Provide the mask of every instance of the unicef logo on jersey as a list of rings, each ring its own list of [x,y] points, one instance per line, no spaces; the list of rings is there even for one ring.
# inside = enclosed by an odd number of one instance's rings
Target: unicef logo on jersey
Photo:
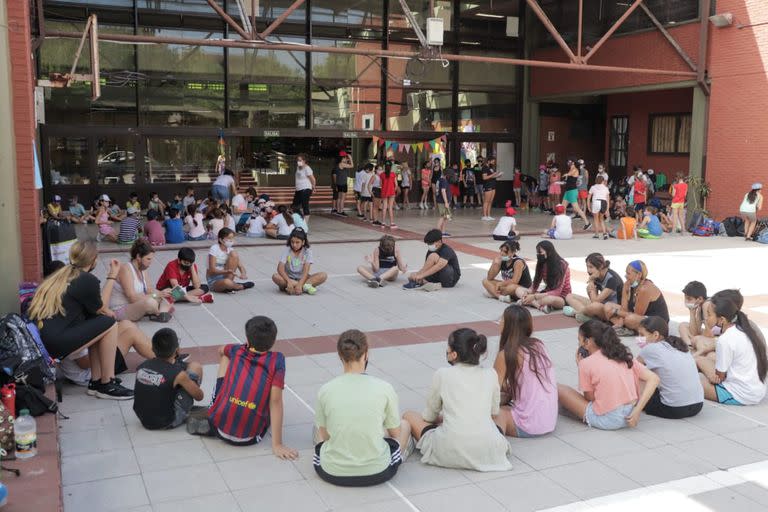
[[[246,401],[237,398],[233,396],[229,396],[229,402],[240,407],[245,407],[251,410],[255,410],[257,406],[254,402]]]

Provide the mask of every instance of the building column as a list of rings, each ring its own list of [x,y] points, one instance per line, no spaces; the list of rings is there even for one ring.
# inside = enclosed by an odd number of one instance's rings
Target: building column
[[[706,178],[706,162],[707,150],[706,146],[708,127],[709,98],[698,86],[693,88],[693,98],[691,128],[691,133],[689,167],[689,176]],[[692,189],[689,194],[693,192]]]

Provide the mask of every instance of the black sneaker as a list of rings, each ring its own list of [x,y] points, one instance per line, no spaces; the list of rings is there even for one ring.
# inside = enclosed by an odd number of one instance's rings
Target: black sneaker
[[[361,214],[357,214],[357,217],[361,219],[365,219],[365,216]]]
[[[333,215],[333,214],[337,214],[337,210],[336,209],[332,209],[330,213]]]
[[[243,287],[243,289],[249,289],[254,287],[255,285],[255,283],[251,281],[245,281],[247,282],[240,283]]]
[[[134,398],[134,391],[124,387],[120,384],[119,385],[114,378],[108,384],[98,383],[95,390],[95,396],[102,399],[123,400],[129,400]]]
[[[89,380],[86,392],[87,396],[96,396],[96,388],[100,385],[100,381],[96,380]],[[118,384],[122,384],[122,379],[118,377],[114,377],[112,380]]]
[[[343,212],[339,212],[339,215],[343,217],[348,217],[348,214],[342,211]]]
[[[588,223],[584,226],[583,230],[585,231],[589,230],[592,226],[592,223]]]

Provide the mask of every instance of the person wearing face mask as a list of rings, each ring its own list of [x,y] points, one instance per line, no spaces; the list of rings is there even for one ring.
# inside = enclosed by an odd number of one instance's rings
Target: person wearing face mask
[[[758,335],[748,317],[740,309],[740,305],[729,296],[724,294],[716,294],[711,299],[712,307],[707,314],[712,317],[712,321],[722,332],[716,343],[715,360],[707,356],[696,356],[696,363],[701,375],[700,379],[706,399],[728,405],[752,405],[760,403],[766,394],[766,377],[768,373],[768,359],[764,340]]]
[[[110,307],[114,312],[118,320],[140,321],[144,316],[148,316],[150,320],[164,323],[170,321],[172,315],[173,307],[167,300],[171,295],[169,290],[159,292],[153,289],[149,281],[147,273],[154,259],[156,249],[145,239],[140,239],[133,243],[130,252],[130,261],[121,265],[109,301]]]
[[[650,370],[657,374],[660,380],[659,385],[644,409],[647,414],[669,419],[680,419],[694,416],[702,410],[704,397],[695,361],[686,343],[680,338],[669,335],[667,322],[657,316],[648,316],[642,320],[638,331],[640,336],[636,339],[641,349],[636,359]]]
[[[315,445],[313,466],[321,479],[334,485],[354,487],[364,487],[378,485],[393,478],[404,458],[401,451],[409,444],[408,423],[400,420],[397,394],[390,383],[366,373],[369,355],[367,337],[358,330],[348,330],[340,335],[337,344],[337,351],[345,372],[324,384],[318,392],[315,416]]]
[[[574,316],[582,322],[594,318],[605,320],[604,313],[604,307],[606,303],[619,303],[622,296],[624,284],[619,274],[610,268],[610,261],[606,260],[601,253],[590,253],[586,259],[586,268],[589,276],[587,284],[587,297],[574,294],[569,294],[565,299],[568,306],[563,308],[563,313],[567,316]]]
[[[480,359],[487,349],[487,337],[467,328],[462,328],[450,333],[445,356],[450,366],[438,369],[434,374],[425,409],[421,414],[410,410],[403,415],[410,428],[410,433],[417,442],[415,447],[421,451],[421,462],[430,465],[479,471],[506,471],[512,468],[507,456],[511,449],[501,429],[493,420],[500,412],[500,389],[499,378],[493,369],[480,366]],[[406,446],[409,437],[408,432],[403,432],[400,441],[401,446]]]
[[[297,168],[295,178],[295,192],[292,204],[293,211],[300,208],[307,224],[309,223],[310,211],[309,203],[313,190],[316,186],[316,179],[311,168],[308,164],[308,156],[303,153],[297,154]]]
[[[442,232],[438,229],[432,229],[424,236],[424,243],[428,245],[428,250],[423,267],[418,271],[408,275],[409,282],[403,285],[403,289],[409,290],[420,289],[424,291],[434,291],[444,288],[452,288],[457,284],[461,276],[461,272],[457,256],[452,248],[443,243]]]
[[[495,298],[502,302],[511,302],[511,297],[518,288],[530,289],[532,281],[528,267],[524,259],[517,255],[521,245],[516,241],[506,241],[499,248],[500,253],[493,261],[486,277],[482,282],[483,286],[490,297]],[[502,280],[495,279],[501,273]]]
[[[565,305],[565,299],[571,292],[570,272],[568,264],[557,252],[551,241],[543,241],[538,243],[536,247],[537,255],[537,261],[535,273],[532,285],[528,288],[518,287],[515,291],[516,298],[521,299],[521,305],[534,307],[547,314],[553,309],[562,309]],[[539,291],[540,284],[545,283],[544,289]]]
[[[679,336],[693,351],[695,355],[702,355],[715,350],[715,336],[720,334],[719,329],[713,329],[714,326],[707,325],[705,321],[705,309],[712,307],[707,298],[707,292],[704,284],[697,281],[690,281],[683,289],[684,303],[689,312],[689,321],[680,323],[678,328]]]
[[[199,274],[195,260],[195,252],[191,248],[185,247],[179,250],[176,260],[169,261],[157,282],[156,289],[162,291],[170,290],[175,302],[184,301],[195,303],[213,303],[213,298],[206,284],[201,284]]]
[[[246,270],[240,261],[239,254],[233,249],[235,236],[234,231],[226,227],[219,230],[217,243],[209,248],[208,259],[208,266],[206,276],[208,286],[212,292],[233,292],[253,288],[255,284],[251,281],[245,281],[247,277]],[[238,278],[241,282],[234,281]]]
[[[558,398],[560,406],[584,421],[588,426],[602,430],[614,430],[637,426],[641,413],[653,395],[659,383],[659,377],[639,362],[634,360],[632,353],[619,339],[613,330],[604,323],[597,320],[590,320],[579,327],[578,335],[579,345],[576,354],[576,359],[580,392],[565,384],[558,384]],[[641,381],[644,385],[638,386]]]
[[[645,263],[637,259],[629,263],[626,270],[626,280],[622,290],[621,304],[607,303],[604,307],[604,317],[613,324],[614,328],[619,336],[629,336],[634,335],[638,328],[642,319],[646,316],[657,316],[669,322],[669,311],[664,297],[660,289],[648,278],[648,271]]]
[[[29,306],[28,317],[37,324],[42,342],[52,357],[62,359],[87,347],[91,364],[91,380],[87,394],[106,399],[126,400],[133,398],[133,391],[122,386],[115,378],[115,364],[118,341],[118,325],[114,313],[104,304],[103,295],[109,295],[116,281],[120,265],[117,260],[112,260],[109,266],[104,291],[100,292],[100,281],[90,272],[95,268],[98,252],[96,244],[90,241],[75,241],[69,252],[70,264],[65,265],[43,281],[36,291]]]

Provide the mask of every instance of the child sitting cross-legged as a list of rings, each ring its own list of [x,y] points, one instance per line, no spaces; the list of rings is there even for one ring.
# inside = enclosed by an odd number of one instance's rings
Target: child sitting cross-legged
[[[168,429],[177,427],[186,421],[192,409],[195,400],[203,400],[204,393],[199,384],[202,380],[202,366],[195,362],[184,363],[179,358],[179,342],[176,332],[169,328],[164,328],[157,331],[152,338],[152,347],[155,357],[144,362],[137,369],[133,409],[143,426],[148,429]]]
[[[187,431],[191,434],[216,436],[232,445],[245,446],[260,443],[271,426],[272,452],[280,459],[297,459],[298,451],[282,445],[283,409],[283,393],[285,374],[285,358],[283,354],[271,350],[277,337],[277,327],[269,317],[257,316],[249,319],[245,326],[247,345],[229,344],[219,349],[220,360],[215,390],[211,406],[205,414],[194,414],[187,423]]]
[[[389,235],[385,235],[379,240],[379,245],[374,251],[372,256],[366,255],[365,259],[369,264],[357,267],[357,272],[365,279],[369,287],[376,288],[383,287],[388,281],[392,282],[396,280],[400,272],[406,273],[407,265],[402,258],[396,244],[395,238]]]

